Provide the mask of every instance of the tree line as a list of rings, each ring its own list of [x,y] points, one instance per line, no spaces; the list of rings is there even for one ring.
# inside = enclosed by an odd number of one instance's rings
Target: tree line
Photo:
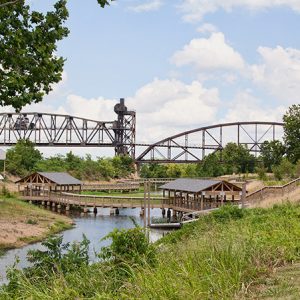
[[[48,158],[45,158],[39,150],[35,148],[33,143],[28,140],[19,140],[16,145],[7,151],[6,169],[10,174],[20,176],[25,176],[30,173],[35,171],[54,172],[67,172],[79,179],[86,180],[99,180],[101,179],[108,180],[112,178],[123,178],[128,176],[134,172],[135,168],[134,163],[132,158],[128,156],[117,156],[110,158],[99,157],[94,159],[88,154],[84,157],[77,156],[71,151],[64,155],[59,154]]]

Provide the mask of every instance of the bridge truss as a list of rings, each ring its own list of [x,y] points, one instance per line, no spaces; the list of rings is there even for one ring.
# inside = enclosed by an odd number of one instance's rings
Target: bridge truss
[[[202,161],[207,154],[218,151],[222,151],[228,142],[233,142],[239,145],[244,145],[248,150],[256,155],[260,152],[262,143],[267,140],[270,141],[278,139],[281,140],[283,135],[283,123],[273,122],[236,122],[234,123],[226,123],[203,127],[188,131],[169,137],[151,145],[136,158],[136,163],[170,163],[174,162],[179,163],[196,163]]]
[[[36,146],[73,147],[115,147],[115,154],[128,154],[135,159],[135,132],[136,116],[134,111],[128,111],[124,103],[124,99],[121,99],[119,103],[114,107],[118,117],[116,121],[97,121],[66,115],[43,113],[0,113],[0,145],[5,146],[15,145],[19,139],[27,139],[33,142]]]

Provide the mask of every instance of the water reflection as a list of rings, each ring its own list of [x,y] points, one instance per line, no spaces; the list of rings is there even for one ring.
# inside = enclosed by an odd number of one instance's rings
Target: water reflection
[[[69,212],[76,225],[75,227],[62,233],[64,242],[80,241],[84,233],[90,241],[90,256],[92,261],[96,261],[95,252],[99,252],[102,246],[105,246],[109,244],[108,240],[101,241],[101,239],[115,228],[132,228],[134,225],[130,217],[132,217],[139,225],[143,226],[143,218],[140,217],[140,209],[120,209],[118,216],[114,215],[110,215],[110,208],[98,208],[98,212],[96,216],[93,212],[88,214],[83,214],[79,212]],[[19,257],[20,261],[18,265],[19,268],[23,268],[29,265],[28,261],[26,259],[27,251],[33,249],[42,249],[41,243],[35,243],[37,244],[28,245],[22,248],[9,250],[4,256],[0,257],[0,283],[6,282],[5,275],[6,269],[14,264],[16,257]],[[169,231],[166,231],[155,229],[151,229],[150,234],[150,241],[156,241]],[[151,216],[156,217],[161,217],[161,209],[151,209]]]

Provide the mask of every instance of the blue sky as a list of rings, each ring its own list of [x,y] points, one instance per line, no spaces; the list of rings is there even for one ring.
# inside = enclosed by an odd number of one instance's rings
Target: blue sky
[[[42,103],[28,107],[24,110],[58,112],[101,120],[114,118],[113,107],[119,97],[126,97],[128,107],[137,110],[138,142],[154,142],[159,139],[184,130],[221,122],[248,120],[257,120],[280,121],[289,104],[300,103],[300,1],[290,0],[209,0],[117,0],[114,4],[104,9],[99,8],[96,0],[68,0],[70,16],[67,25],[71,31],[70,36],[60,43],[57,54],[67,58],[62,82],[54,87],[54,91],[44,99]],[[38,10],[49,10],[55,1],[49,0],[30,0],[32,8]]]

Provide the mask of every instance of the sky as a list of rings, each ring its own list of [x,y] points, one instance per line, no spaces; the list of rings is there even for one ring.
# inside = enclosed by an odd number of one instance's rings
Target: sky
[[[62,81],[54,86],[52,91],[41,103],[26,107],[22,111],[32,111],[61,113],[99,120],[113,120],[117,117],[112,110],[119,98],[125,98],[127,107],[137,111],[137,143],[152,143],[170,135],[191,129],[223,122],[246,121],[281,121],[284,113],[291,104],[300,104],[300,0],[121,0],[117,0],[109,7],[101,9],[96,0],[69,0],[68,5],[70,16],[66,24],[70,30],[69,37],[59,43],[57,55],[63,56],[66,60]],[[45,11],[50,9],[56,1],[50,0],[29,0],[33,9]],[[58,151],[48,149],[45,153],[53,153]],[[101,150],[96,148],[95,153],[101,155]],[[85,150],[76,150],[83,155]]]

